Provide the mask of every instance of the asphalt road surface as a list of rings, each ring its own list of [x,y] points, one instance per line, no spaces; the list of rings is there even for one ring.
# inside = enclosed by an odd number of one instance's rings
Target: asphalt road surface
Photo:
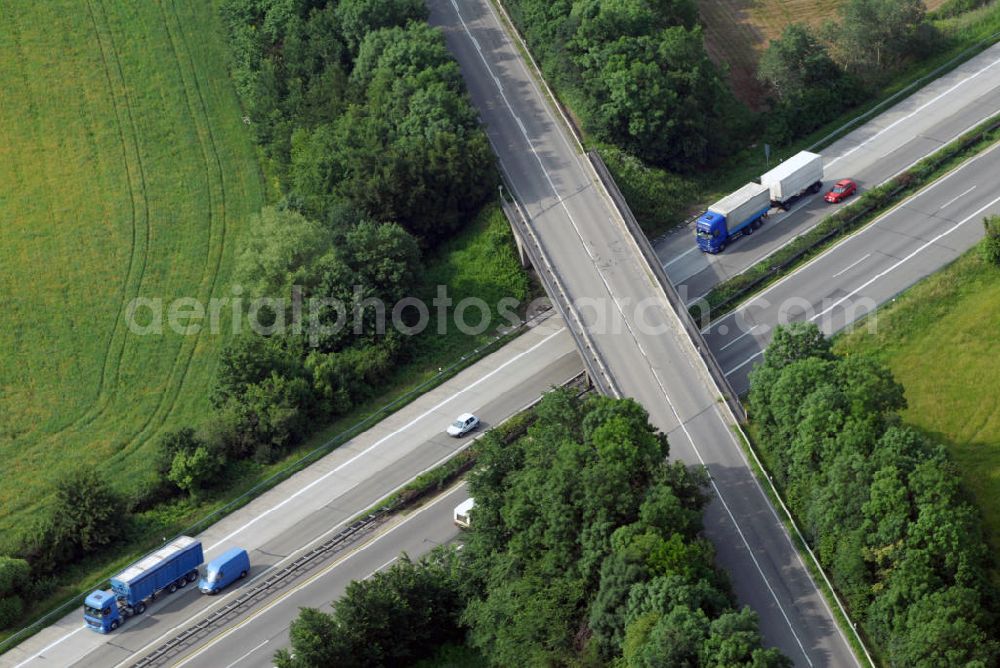
[[[438,431],[459,412],[471,409],[494,423],[547,387],[574,375],[582,366],[565,331],[542,341],[541,331],[526,335],[289,480],[205,532],[208,559],[234,543],[249,548],[255,563],[254,576],[298,553],[304,545],[336,527],[405,480],[447,455],[459,444],[440,441]],[[993,47],[947,76],[931,84],[826,150],[828,181],[853,175],[864,188],[877,184],[999,109],[997,90],[1000,80],[993,66],[1000,58],[1000,47]],[[102,636],[83,629],[77,610],[0,657],[0,666],[42,666],[89,665],[99,661],[111,666],[202,613],[206,605],[190,589],[155,603],[143,620],[133,619],[114,635]],[[695,296],[718,280],[739,271],[812,225],[833,207],[814,201],[772,221],[753,237],[740,240],[721,255],[710,258],[691,252],[666,267],[682,289]],[[949,258],[946,243],[957,253],[975,236],[977,223],[970,221],[941,238],[887,275],[901,289],[908,283],[933,270]],[[757,329],[735,344],[718,330],[709,331],[708,339],[739,388],[753,362],[732,370],[760,350],[745,345],[767,341]],[[759,585],[747,592],[740,576],[736,591],[767,617],[767,638],[783,636],[793,658],[799,641],[788,632],[769,630],[784,613],[775,602],[795,596],[795,587],[779,580],[771,604]],[[506,76],[508,97],[526,91],[535,99],[517,101],[546,126],[537,92],[527,78]],[[487,54],[493,67],[515,68],[520,57],[507,45],[492,44]],[[667,263],[690,250],[688,234],[677,234],[657,247]],[[862,271],[860,286],[874,276],[868,250],[832,273]],[[459,23],[446,2],[431,3],[449,31],[450,44],[461,40]],[[837,663],[820,642],[808,637],[803,643],[815,665]],[[826,616],[817,600],[795,600],[796,612],[811,623]],[[478,31],[488,9],[481,2],[462,2],[462,11]],[[769,572],[786,572],[798,559],[776,558],[757,550]],[[692,455],[690,444],[679,443],[676,425],[671,433],[675,454]],[[548,173],[562,194],[568,184],[557,170]],[[716,503],[709,517],[714,524],[728,521]],[[501,109],[504,101],[493,96],[477,100]],[[752,496],[759,492],[741,476],[739,486]],[[537,144],[533,148],[550,161],[561,159]],[[878,282],[862,287],[859,294],[875,293]],[[766,322],[765,314],[755,311],[753,322]],[[698,261],[712,262],[712,268],[688,265]],[[748,567],[745,559],[732,562],[731,567]],[[485,33],[498,40],[496,24]],[[761,573],[752,563],[747,570],[730,572]],[[464,68],[476,67],[465,58]],[[986,188],[977,186],[977,198]],[[832,632],[825,626],[819,636]]]
[[[303,606],[330,612],[330,603],[342,595],[351,581],[366,579],[390,566],[404,554],[415,560],[440,545],[453,541],[461,532],[452,522],[452,509],[468,497],[464,484],[460,484],[427,504],[399,517],[373,537],[359,544],[294,588],[256,608],[225,630],[204,643],[175,658],[170,665],[174,668],[262,668],[272,666],[274,651],[289,645],[289,626]]]
[[[690,464],[704,464],[712,477],[715,496],[706,513],[706,533],[716,546],[719,564],[730,573],[739,600],[757,610],[766,642],[779,648],[799,665],[857,666],[852,651],[750,468],[731,429],[732,419],[718,401],[718,392],[679,322],[628,237],[624,225],[564,126],[558,120],[503,29],[488,0],[430,0],[431,23],[443,27],[450,50],[455,54],[508,182],[528,216],[532,227],[587,326],[593,342],[624,395],[635,398],[649,411],[652,422],[670,437],[672,455]]]
[[[706,330],[706,338],[724,368],[737,367],[730,379],[741,391],[746,388],[746,373],[759,358],[774,323],[813,318],[830,333],[865,315],[909,285],[954,259],[982,237],[981,217],[1000,212],[1000,193],[995,186],[1000,169],[1000,149],[986,152],[934,184],[857,235],[849,239]],[[273,651],[288,644],[288,626],[300,607],[326,608],[330,601],[340,596],[350,580],[364,578],[394,562],[403,551],[415,558],[437,545],[453,539],[458,532],[451,523],[451,509],[467,496],[462,486],[440,500],[385,528],[381,534],[359,545],[289,593],[250,614],[219,635],[179,657],[174,665],[195,667],[270,666]]]
[[[951,262],[983,237],[982,217],[1000,213],[1000,147],[994,147],[938,180],[855,235],[842,242],[791,275],[778,282],[705,330],[706,339],[734,388],[741,393],[749,387],[747,377],[755,362],[760,360],[775,325],[804,320],[815,321],[828,335],[849,325],[922,278]],[[878,317],[871,317],[859,326],[878,327]]]
[[[253,569],[243,588],[278,564],[284,564],[407,481],[464,447],[470,439],[451,439],[443,431],[460,413],[469,411],[481,416],[485,429],[516,413],[550,387],[566,382],[582,370],[581,360],[559,317],[552,317],[410,404],[317,462],[223,519],[198,536],[204,542],[206,562],[234,545],[248,549]],[[206,597],[190,586],[173,595],[161,596],[143,616],[130,618],[118,631],[104,636],[83,627],[82,610],[77,609],[0,657],[0,666],[118,666],[189,624],[209,607],[242,587],[236,587],[222,597]]]
[[[823,191],[799,201],[790,212],[773,215],[754,235],[737,239],[722,253],[713,256],[696,249],[693,226],[683,227],[657,242],[655,248],[671,280],[688,303],[702,296],[718,283],[743,271],[817,224],[839,206],[825,203],[822,196],[840,178],[854,178],[862,191],[877,186],[1000,111],[1000,44],[997,44],[914,93],[888,110],[823,150],[825,178]],[[790,156],[772,156],[771,165],[778,159]]]

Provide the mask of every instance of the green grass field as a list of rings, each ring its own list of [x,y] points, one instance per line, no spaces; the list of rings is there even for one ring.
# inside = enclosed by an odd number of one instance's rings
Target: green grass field
[[[184,295],[201,299],[226,295],[236,240],[263,199],[263,184],[254,149],[226,70],[225,43],[213,4],[191,0],[150,0],[134,3],[88,0],[37,3],[17,0],[0,5],[0,295],[5,317],[0,329],[0,495],[0,552],[17,524],[29,518],[62,473],[80,465],[97,463],[118,481],[149,471],[144,457],[155,437],[165,429],[194,422],[208,409],[207,395],[224,334],[133,336],[126,325],[126,305],[137,296],[170,300]]]
[[[973,250],[943,270],[913,287],[890,305],[878,310],[875,334],[862,327],[837,339],[836,348],[839,353],[870,353],[887,363],[904,389],[909,408],[903,413],[904,420],[934,436],[948,447],[967,486],[983,513],[986,529],[995,552],[1000,548],[1000,373],[1000,333],[996,326],[1000,319],[1000,269],[985,264]]]

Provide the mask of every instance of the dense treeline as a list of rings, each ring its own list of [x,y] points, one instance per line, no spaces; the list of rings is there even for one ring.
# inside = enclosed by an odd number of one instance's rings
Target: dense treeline
[[[312,219],[325,220],[345,206],[376,222],[397,222],[425,243],[442,238],[476,211],[491,191],[495,179],[490,148],[465,93],[458,66],[448,53],[441,32],[424,23],[428,12],[421,0],[225,0],[222,10],[232,37],[235,77],[247,110],[247,119],[290,201]]]
[[[545,0],[511,0],[506,3],[548,76],[554,78],[558,86],[580,90],[582,107],[577,109],[588,131],[656,165],[677,170],[691,170],[731,150],[745,120],[745,111],[731,95],[718,68],[707,58],[697,17],[697,4],[692,0],[630,0],[622,3],[603,0],[579,0],[556,2]]]
[[[818,31],[798,23],[788,26],[780,38],[772,40],[759,65],[759,78],[768,86],[770,99],[752,101],[767,110],[755,116],[734,99],[725,82],[724,72],[706,57],[695,0],[506,0],[507,6],[544,70],[593,136],[644,160],[648,164],[680,173],[718,162],[720,157],[760,139],[781,144],[803,136],[870,98],[891,73],[938,48],[942,41],[925,18],[923,0],[849,0],[841,6],[839,19]],[[612,155],[616,164],[626,159]],[[640,209],[653,207],[639,202]]]
[[[761,365],[751,375],[750,412],[762,447],[777,482],[783,487],[790,506],[833,581],[880,654],[891,666],[995,666],[1000,655],[997,633],[997,598],[988,573],[991,563],[977,513],[961,489],[959,479],[943,448],[922,434],[901,424],[897,412],[906,406],[903,391],[886,368],[866,357],[837,358],[816,326],[800,324],[778,329]]]
[[[446,50],[442,34],[425,23],[427,8],[418,0],[226,0],[221,7],[233,48],[234,75],[250,124],[283,193],[280,204],[263,209],[239,251],[234,278],[247,299],[266,304],[251,314],[268,331],[245,332],[222,352],[214,396],[215,414],[198,429],[169,434],[160,445],[159,474],[168,487],[195,494],[215,481],[226,462],[250,457],[268,462],[305,438],[311,430],[374,395],[406,347],[388,312],[420,284],[423,252],[467,221],[492,190],[495,175],[489,146],[466,97],[458,67]],[[308,322],[295,321],[296,309],[305,308]]]
[[[940,45],[940,39],[926,19],[923,0],[851,0],[840,7],[838,21],[828,24],[818,31],[798,22],[787,26],[779,38],[771,41],[759,62],[758,77],[770,87],[773,96],[767,116],[766,135],[771,141],[784,142],[803,136],[870,98],[887,76],[908,62],[932,52]]]
[[[647,413],[633,401],[593,397],[581,399],[568,390],[556,390],[544,397],[525,436],[509,444],[493,430],[478,444],[478,463],[468,483],[476,504],[465,550],[435,553],[425,565],[401,564],[383,574],[351,586],[330,615],[306,610],[291,629],[293,656],[281,652],[278,664],[287,668],[349,665],[394,665],[432,655],[442,643],[465,641],[493,666],[517,665],[728,666],[784,666],[790,663],[775,650],[762,648],[754,612],[735,608],[725,577],[713,567],[714,549],[701,534],[701,515],[706,502],[704,475],[667,462],[667,439],[649,425]]]

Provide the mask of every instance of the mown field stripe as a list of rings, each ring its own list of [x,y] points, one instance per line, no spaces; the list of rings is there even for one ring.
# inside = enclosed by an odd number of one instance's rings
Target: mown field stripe
[[[196,64],[188,50],[183,58],[178,42],[186,47],[186,40],[175,8],[171,2],[172,15],[177,25],[171,28],[171,19],[162,1],[157,0],[157,6],[163,19],[163,26],[173,53],[178,79],[182,84],[189,116],[198,137],[208,200],[206,211],[209,232],[206,247],[206,260],[202,268],[198,297],[204,305],[216,291],[226,239],[226,194],[224,174],[206,104],[199,85]],[[193,357],[204,328],[195,334],[183,337],[180,348],[174,359],[165,391],[160,393],[156,406],[128,439],[118,454],[126,455],[139,447],[166,422],[175,405],[188,374]],[[197,98],[197,105],[192,97],[192,89]]]

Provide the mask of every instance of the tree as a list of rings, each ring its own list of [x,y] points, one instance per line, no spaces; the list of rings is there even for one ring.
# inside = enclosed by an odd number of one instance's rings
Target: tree
[[[11,626],[20,620],[23,607],[23,595],[28,589],[30,585],[30,567],[26,560],[0,555],[0,628]]]
[[[767,368],[781,369],[794,362],[812,357],[823,359],[832,359],[831,348],[829,341],[814,323],[806,322],[795,322],[785,326],[777,326],[765,353],[764,364]]]
[[[593,632],[601,654],[606,660],[620,654],[625,637],[625,617],[629,594],[634,584],[644,581],[649,577],[643,564],[633,562],[621,552],[616,551],[607,557],[602,565],[599,588],[592,602],[588,618],[588,626]]]
[[[840,7],[840,20],[833,33],[837,57],[846,68],[857,70],[881,70],[893,65],[908,53],[916,41],[917,28],[923,23],[926,10],[923,0],[850,0]]]
[[[708,636],[700,648],[699,665],[706,666],[744,666],[756,668],[790,668],[793,662],[774,648],[765,649],[761,647],[761,637],[757,625],[757,615],[748,607],[744,607],[738,611],[728,612],[711,621]]]
[[[655,164],[675,169],[688,170],[707,162],[713,149],[722,150],[726,145],[725,116],[739,104],[731,97],[717,69],[704,52],[700,28],[689,30],[675,25],[653,34],[636,37],[625,36],[592,49],[579,57],[590,95],[589,117],[596,132],[633,153]]]
[[[350,582],[344,594],[335,604],[331,615],[304,608],[291,628],[291,652],[276,655],[276,664],[281,668],[344,666],[410,665],[431,655],[442,645],[460,641],[463,634],[457,622],[463,605],[457,585],[451,579],[447,563],[432,558],[414,563],[404,555],[402,560],[366,580]]]
[[[778,331],[763,364],[751,377],[751,408],[761,446],[785,490],[792,512],[806,520],[806,535],[873,640],[891,665],[993,665],[999,648],[987,629],[995,628],[997,596],[989,577],[988,553],[976,512],[964,498],[959,480],[943,448],[916,431],[900,426],[898,412],[906,406],[902,388],[883,365],[866,356],[836,357],[813,326]]]
[[[793,23],[786,27],[780,37],[771,41],[759,60],[757,76],[776,94],[767,117],[767,135],[771,141],[784,142],[806,134],[837,116],[844,110],[862,101],[865,90],[857,79],[839,67],[829,55],[825,46],[813,32],[803,24]]]
[[[336,14],[344,40],[352,51],[356,53],[366,35],[382,28],[403,25],[410,21],[424,21],[428,16],[428,10],[421,0],[340,0],[336,10]]]
[[[191,450],[182,450],[177,452],[172,461],[168,477],[177,487],[193,496],[197,496],[200,490],[212,483],[225,464],[225,460],[223,456],[206,445],[202,444]]]
[[[58,567],[111,544],[124,532],[126,525],[124,501],[108,484],[106,473],[90,466],[80,466],[65,474],[55,485],[54,502],[36,524],[28,528],[21,552],[36,572],[51,573]]]
[[[243,242],[237,256],[234,278],[237,284],[244,286],[249,297],[265,297],[285,300],[289,308],[293,286],[302,287],[307,294],[316,281],[319,274],[318,268],[326,256],[333,251],[333,237],[330,231],[294,210],[268,206],[250,220],[250,234]]]
[[[565,665],[576,662],[589,632],[593,641],[586,649],[588,659],[608,661],[637,654],[660,617],[682,608],[707,631],[712,620],[731,608],[723,578],[712,567],[714,555],[709,544],[699,537],[706,479],[679,464],[667,465],[668,442],[649,424],[647,412],[634,401],[594,397],[581,400],[570,390],[557,390],[543,396],[525,436],[509,444],[489,435],[482,441],[479,463],[470,480],[470,490],[476,501],[477,519],[462,553],[472,583],[470,601],[463,616],[471,642],[491,664]],[[690,645],[691,654],[670,655],[663,665],[686,656],[698,657],[702,634]],[[742,626],[739,638],[717,640],[719,645],[749,647]],[[636,619],[649,613],[657,617],[638,636]],[[650,662],[664,649],[658,644],[646,650]],[[674,640],[665,629],[660,629],[666,643]]]
[[[205,442],[192,427],[182,427],[182,428],[164,433],[160,438],[157,444],[156,464],[157,472],[161,475],[166,476],[170,470],[174,457],[180,452],[189,453],[204,445]]]
[[[289,377],[302,377],[307,375],[302,365],[300,343],[290,337],[277,336],[267,337],[249,333],[236,338],[223,349],[216,372],[216,380],[212,398],[213,404],[217,407],[222,407],[229,399],[242,397],[246,392],[248,387],[261,382],[273,375]]]
[[[292,189],[311,215],[322,217],[336,202],[348,201],[368,218],[378,222],[397,222],[422,241],[431,244],[447,235],[471,215],[494,189],[493,154],[465,95],[459,70],[447,50],[440,32],[423,23],[412,22],[404,28],[396,27],[368,32],[360,45],[358,58],[351,76],[352,97],[356,100],[335,122],[296,132],[293,142],[291,173]]]
[[[1000,266],[1000,216],[990,216],[983,219],[985,236],[979,248],[981,255],[986,262],[995,265]]]
[[[421,268],[421,253],[416,239],[399,225],[394,223],[379,224],[368,222],[362,222],[347,231],[345,239],[347,250],[347,262],[355,276],[355,281],[391,304],[411,294]]]
[[[320,668],[337,665],[349,666],[361,664],[339,663],[346,655],[336,624],[331,616],[312,608],[302,608],[297,618],[291,622],[289,633],[292,651],[282,649],[275,653],[275,667],[280,668]]]
[[[758,77],[771,86],[782,100],[791,100],[799,98],[811,88],[817,86],[827,86],[841,77],[841,72],[829,56],[825,47],[806,25],[799,23],[792,23],[785,27],[779,38],[771,40],[766,50],[761,56],[758,67]]]

